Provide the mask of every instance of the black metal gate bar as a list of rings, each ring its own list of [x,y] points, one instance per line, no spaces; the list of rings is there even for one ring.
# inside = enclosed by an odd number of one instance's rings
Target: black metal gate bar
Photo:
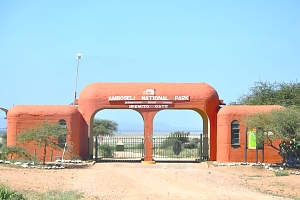
[[[135,160],[140,161],[143,159],[144,155],[144,139],[143,135],[116,135],[112,136],[108,136],[100,137],[99,140],[99,144],[98,153],[99,157],[95,160],[104,161],[133,161]]]

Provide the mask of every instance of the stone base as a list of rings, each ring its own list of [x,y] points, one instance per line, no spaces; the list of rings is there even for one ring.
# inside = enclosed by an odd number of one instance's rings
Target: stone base
[[[156,164],[156,162],[154,161],[141,161],[142,164]]]

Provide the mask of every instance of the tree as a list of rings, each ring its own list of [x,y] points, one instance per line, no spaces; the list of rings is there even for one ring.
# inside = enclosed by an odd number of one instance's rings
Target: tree
[[[269,113],[255,114],[245,119],[246,126],[249,128],[258,128],[257,131],[263,133],[257,133],[257,137],[261,137],[266,143],[278,151],[282,158],[283,163],[295,158],[291,157],[292,156],[299,157],[300,151],[299,136],[300,118],[298,113],[300,113],[300,83],[295,82],[285,83],[274,83],[259,81],[254,83],[254,86],[249,89],[249,93],[240,97],[237,101],[230,104],[255,105],[280,105],[286,107],[286,109],[275,110]],[[278,146],[274,146],[273,140],[280,140],[282,143]],[[264,134],[271,131],[274,135]]]
[[[281,105],[285,107],[294,106],[300,106],[300,83],[295,82],[285,83],[272,83],[265,81],[266,82],[260,81],[254,83],[254,86],[249,89],[249,93],[238,98],[237,102],[233,102],[230,104],[252,105]]]
[[[163,141],[160,147],[161,148],[168,148],[174,145],[176,141],[180,142],[180,144],[184,144],[189,142],[189,138],[188,138],[190,134],[190,132],[178,131],[174,131],[176,132],[170,133],[170,135],[166,138],[167,139]]]
[[[244,123],[249,128],[256,128],[256,135],[259,140],[263,140],[265,144],[266,144],[277,150],[279,154],[282,158],[282,164],[295,159],[299,161],[300,153],[300,147],[299,143],[300,139],[300,115],[299,110],[292,107],[288,107],[290,108],[275,109],[268,113],[257,113],[245,118]],[[279,146],[275,146],[274,143],[275,140],[280,140],[281,142]]]
[[[110,120],[102,119],[95,119],[94,121],[93,128],[93,132],[94,136],[100,136],[98,135],[104,136],[108,136],[112,135],[116,132],[118,131],[118,124],[115,122]]]
[[[95,139],[95,156],[97,160],[98,154],[98,136],[110,136],[117,132],[118,128],[118,124],[115,122],[110,120],[102,119],[94,119],[93,128],[93,132]]]
[[[23,144],[28,142],[32,142],[36,145],[42,148],[43,148],[44,152],[43,157],[43,164],[45,165],[46,154],[47,152],[47,147],[51,147],[54,149],[61,149],[61,148],[59,144],[59,138],[64,137],[69,133],[67,129],[63,126],[57,123],[51,123],[47,121],[45,121],[41,123],[38,123],[32,128],[24,131],[17,135],[17,140]]]
[[[30,156],[28,152],[24,147],[18,146],[6,146],[4,149],[5,152],[4,153],[5,157],[10,156],[10,159],[13,159],[15,157],[21,158],[25,158],[30,160]]]

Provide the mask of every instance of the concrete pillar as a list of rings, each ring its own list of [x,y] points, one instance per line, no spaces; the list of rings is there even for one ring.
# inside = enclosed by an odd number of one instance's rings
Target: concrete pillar
[[[151,164],[155,163],[153,160],[153,139],[152,141],[153,135],[153,121],[154,117],[157,112],[158,111],[147,111],[145,112],[141,112],[142,115],[144,120],[144,143],[145,149],[144,162],[142,163],[151,163]]]

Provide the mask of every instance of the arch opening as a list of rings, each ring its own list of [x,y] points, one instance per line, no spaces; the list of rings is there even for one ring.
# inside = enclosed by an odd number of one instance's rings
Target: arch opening
[[[143,121],[143,117],[138,111],[130,109],[99,109],[91,116],[90,125],[90,134],[89,132],[90,139],[89,152],[92,152],[93,158],[97,161],[113,161],[117,160],[120,161],[133,160],[137,160],[141,161],[143,157],[144,147],[143,141],[144,141]],[[109,132],[105,132],[104,128],[109,130]]]
[[[155,161],[200,161],[209,159],[209,138],[209,121],[207,116],[202,110],[192,109],[170,109],[166,110],[162,110],[157,113],[154,118],[153,145],[153,155]]]

